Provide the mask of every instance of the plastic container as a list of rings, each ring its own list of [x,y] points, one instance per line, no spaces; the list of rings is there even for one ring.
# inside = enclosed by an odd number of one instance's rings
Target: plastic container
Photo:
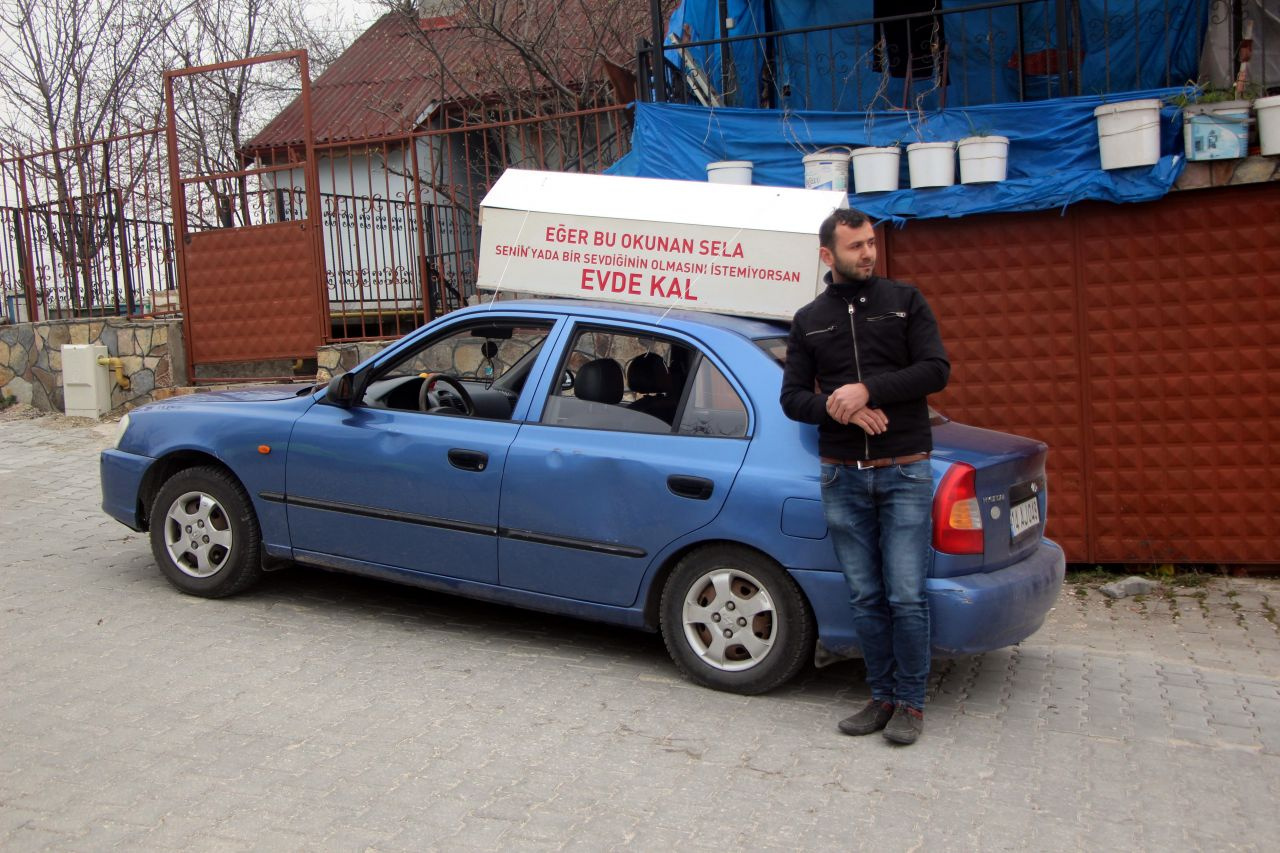
[[[712,183],[744,185],[751,185],[752,181],[753,165],[752,161],[733,160],[735,161],[717,161],[706,164],[707,180]]]
[[[952,186],[955,182],[956,143],[952,142],[920,142],[907,145],[910,184],[913,189]]]
[[[1190,160],[1211,160],[1247,157],[1250,101],[1238,100],[1202,104],[1191,104],[1184,108],[1183,134],[1186,157]]]
[[[1101,105],[1094,110],[1098,130],[1101,165],[1104,170],[1154,165],[1158,162],[1160,154],[1160,101],[1156,99],[1141,99]]]
[[[1260,150],[1262,155],[1280,155],[1280,94],[1256,99],[1253,104],[1256,115],[1259,135]]]
[[[824,149],[816,153],[805,155],[802,159],[804,166],[804,186],[808,189],[835,190],[847,191],[849,187],[848,178],[850,155],[849,149]]]
[[[867,147],[852,149],[850,156],[854,177],[855,193],[885,192],[897,190],[899,183],[899,167],[901,150],[897,145],[886,147]]]
[[[993,135],[962,138],[956,144],[959,157],[961,184],[997,182],[1005,180],[1007,172],[1008,137]]]

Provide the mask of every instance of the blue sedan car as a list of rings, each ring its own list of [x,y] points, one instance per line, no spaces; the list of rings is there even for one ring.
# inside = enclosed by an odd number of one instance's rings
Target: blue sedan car
[[[266,571],[289,563],[354,573],[466,596],[661,632],[675,665],[701,685],[742,693],[764,692],[790,679],[809,661],[857,654],[846,588],[822,515],[815,428],[788,420],[777,405],[787,328],[783,323],[570,300],[512,301],[454,312],[413,333],[325,386],[280,386],[173,398],[131,412],[114,447],[100,456],[104,510],[132,529],[149,532],[154,557],[168,580],[185,593],[217,598],[246,590]],[[956,424],[938,416],[934,419],[934,560],[928,583],[935,650],[945,655],[978,653],[1017,643],[1038,629],[1059,593],[1065,566],[1062,550],[1043,536],[1047,505],[1044,443]]]

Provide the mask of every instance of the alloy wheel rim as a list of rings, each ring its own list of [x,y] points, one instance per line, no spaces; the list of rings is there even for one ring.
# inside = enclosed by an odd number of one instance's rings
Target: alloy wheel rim
[[[194,578],[209,578],[224,567],[232,551],[233,535],[229,519],[223,507],[216,499],[204,492],[193,491],[182,494],[172,502],[164,520],[164,535],[166,548],[174,565],[185,574]]]
[[[691,584],[684,598],[682,612],[684,634],[689,646],[705,663],[718,670],[729,672],[743,671],[759,665],[769,654],[776,640],[778,621],[776,607],[766,588],[758,579],[743,571],[731,568],[718,568],[704,574]]]

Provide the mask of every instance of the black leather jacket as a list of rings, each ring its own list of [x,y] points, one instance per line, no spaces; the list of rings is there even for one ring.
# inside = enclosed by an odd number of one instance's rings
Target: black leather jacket
[[[820,455],[848,459],[877,459],[933,450],[926,395],[940,391],[948,384],[950,366],[933,314],[922,294],[912,285],[876,276],[864,282],[833,284],[828,272],[826,290],[796,313],[791,327],[780,399],[784,412],[794,420],[818,425]],[[826,413],[826,398],[841,385],[862,382],[870,393],[870,406],[883,410],[888,419],[887,431],[874,437],[853,424],[840,425]]]

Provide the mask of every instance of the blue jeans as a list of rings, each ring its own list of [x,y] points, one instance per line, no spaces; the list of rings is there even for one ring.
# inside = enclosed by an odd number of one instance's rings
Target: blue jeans
[[[930,626],[925,584],[931,558],[932,477],[928,459],[904,465],[860,470],[853,466],[821,464],[821,481],[825,517],[851,593],[854,627],[866,664],[868,685],[874,699],[900,702],[923,710],[930,663]]]

